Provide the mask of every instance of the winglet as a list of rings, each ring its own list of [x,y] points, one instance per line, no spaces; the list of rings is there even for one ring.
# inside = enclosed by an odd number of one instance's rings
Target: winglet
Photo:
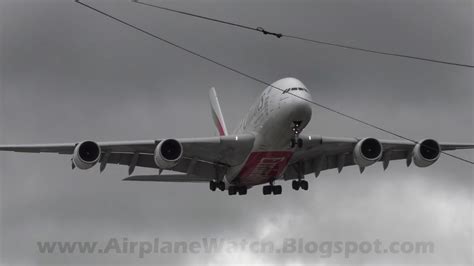
[[[220,106],[215,89],[216,88],[212,87],[209,92],[209,93],[211,108],[212,117],[215,125],[220,136],[224,136],[228,135],[227,129],[224,120],[221,110]]]

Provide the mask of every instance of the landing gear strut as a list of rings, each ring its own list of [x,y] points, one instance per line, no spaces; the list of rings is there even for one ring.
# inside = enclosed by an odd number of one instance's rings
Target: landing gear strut
[[[293,137],[290,141],[290,147],[293,148],[297,145],[300,149],[303,145],[303,140],[299,138],[301,121],[295,121],[294,120],[292,129],[293,133]]]

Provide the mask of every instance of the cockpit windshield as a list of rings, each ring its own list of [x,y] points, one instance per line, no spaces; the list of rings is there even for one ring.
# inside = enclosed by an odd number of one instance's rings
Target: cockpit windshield
[[[294,87],[296,88],[289,88],[283,91],[283,93],[287,93],[291,91],[295,91],[299,90],[308,92],[309,91],[305,88],[298,87],[300,88]]]

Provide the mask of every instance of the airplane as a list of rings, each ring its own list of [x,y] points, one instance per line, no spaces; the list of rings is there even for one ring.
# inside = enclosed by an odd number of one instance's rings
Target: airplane
[[[419,167],[428,167],[438,160],[442,151],[474,148],[474,144],[440,143],[432,139],[424,139],[416,143],[403,140],[379,140],[375,138],[343,138],[301,134],[312,118],[311,95],[306,86],[296,78],[284,78],[275,82],[264,90],[232,134],[228,133],[215,89],[211,88],[209,92],[212,118],[219,136],[199,138],[163,139],[129,141],[97,142],[90,140],[71,143],[20,145],[0,145],[0,150],[5,151],[40,153],[54,153],[71,155],[72,168],[89,169],[98,164],[101,173],[108,164],[127,165],[129,177],[122,180],[129,181],[181,182],[207,182],[211,191],[227,190],[229,195],[246,195],[248,189],[261,184],[264,195],[278,195],[282,193],[282,185],[276,185],[274,181],[291,180],[293,190],[308,190],[308,183],[304,176],[313,173],[317,178],[322,170],[336,169],[339,173],[344,167],[354,165],[359,167],[361,173],[369,166],[381,161],[385,171],[390,161],[405,159],[408,167],[412,162]],[[132,175],[136,166],[157,169],[158,173],[151,175]],[[162,174],[162,170],[168,170],[182,174]]]

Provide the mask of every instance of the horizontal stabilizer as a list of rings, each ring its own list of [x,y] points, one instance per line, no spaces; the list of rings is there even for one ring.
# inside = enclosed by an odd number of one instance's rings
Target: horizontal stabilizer
[[[175,174],[177,175],[137,175],[128,177],[122,180],[125,181],[144,181],[165,182],[187,182],[191,183],[204,182],[208,182],[211,180],[210,178],[191,175]]]

